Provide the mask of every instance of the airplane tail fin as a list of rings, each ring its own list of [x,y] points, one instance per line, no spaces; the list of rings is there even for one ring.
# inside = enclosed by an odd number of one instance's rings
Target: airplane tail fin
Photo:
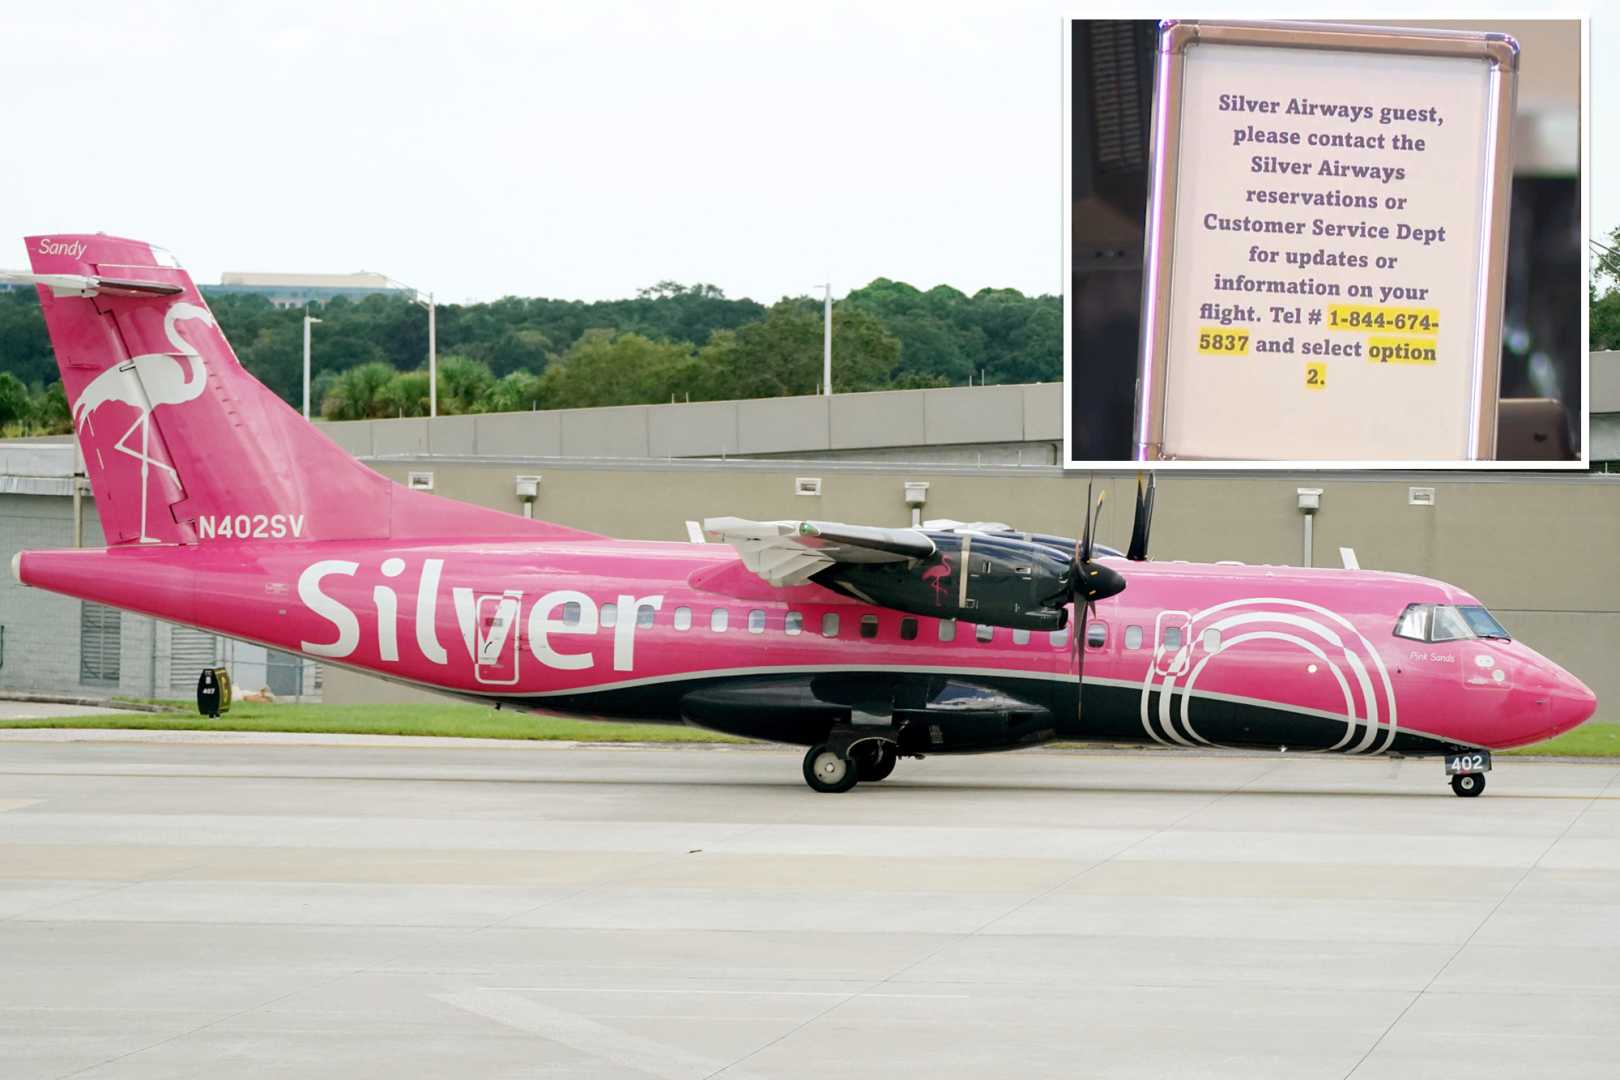
[[[392,539],[468,536],[587,537],[593,535],[403,488],[358,462],[243,369],[190,276],[166,251],[141,242],[95,234],[27,237],[32,274],[0,274],[0,279],[36,284],[107,543],[190,543],[220,539]]]

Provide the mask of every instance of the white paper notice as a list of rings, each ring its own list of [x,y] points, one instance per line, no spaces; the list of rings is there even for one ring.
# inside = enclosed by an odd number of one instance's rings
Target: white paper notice
[[[1468,456],[1480,270],[1489,242],[1484,226],[1490,67],[1482,60],[1193,43],[1186,51],[1171,284],[1164,445],[1168,453],[1204,458],[1326,460],[1456,460]]]

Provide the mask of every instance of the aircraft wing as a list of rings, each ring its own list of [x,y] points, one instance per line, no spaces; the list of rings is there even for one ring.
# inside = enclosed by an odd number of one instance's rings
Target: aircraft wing
[[[882,528],[828,522],[798,521],[757,522],[730,516],[704,519],[702,532],[734,547],[747,568],[775,587],[802,584],[818,571],[838,563],[874,563],[911,561],[931,557],[936,549],[933,541],[919,530]]]

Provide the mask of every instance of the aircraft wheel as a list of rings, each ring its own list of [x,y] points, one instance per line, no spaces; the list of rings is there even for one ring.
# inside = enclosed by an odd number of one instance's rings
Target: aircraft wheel
[[[896,747],[892,743],[880,742],[870,749],[864,749],[857,761],[860,781],[880,781],[889,777],[893,772],[896,765],[898,756]]]
[[[853,788],[860,778],[858,766],[848,757],[823,744],[810,749],[805,755],[803,767],[804,778],[811,789],[820,793],[843,793]]]
[[[1455,795],[1462,797],[1476,797],[1484,790],[1486,783],[1486,776],[1482,773],[1472,773],[1470,774],[1460,774],[1452,777],[1450,783]]]

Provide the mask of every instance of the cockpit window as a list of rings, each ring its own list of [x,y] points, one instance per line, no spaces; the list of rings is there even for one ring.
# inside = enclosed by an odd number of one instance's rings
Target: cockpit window
[[[1476,636],[1484,638],[1498,638],[1511,641],[1511,635],[1484,607],[1476,605],[1460,606],[1457,610]]]
[[[1434,610],[1431,626],[1430,640],[1437,642],[1467,639],[1472,636],[1467,624],[1455,608],[1447,605],[1437,605]]]
[[[1510,639],[1509,633],[1482,607],[1477,605],[1461,606],[1430,604],[1410,604],[1398,618],[1394,631],[1395,636],[1428,642],[1441,642],[1484,637]]]
[[[1397,636],[1422,641],[1429,641],[1429,629],[1432,619],[1433,606],[1425,604],[1409,604],[1398,619],[1393,633]]]

